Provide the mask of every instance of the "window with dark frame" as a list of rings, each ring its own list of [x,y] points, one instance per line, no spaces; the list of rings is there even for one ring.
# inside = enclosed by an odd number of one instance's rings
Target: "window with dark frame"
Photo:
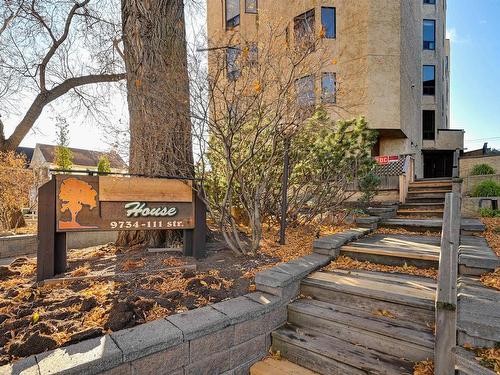
[[[240,68],[238,63],[238,59],[241,53],[241,49],[237,46],[232,46],[227,48],[226,52],[227,74],[227,78],[232,81],[237,80],[240,76]]]
[[[258,0],[245,0],[245,12],[254,14],[258,13]]]
[[[332,7],[321,7],[321,15],[322,29],[324,32],[324,37],[330,39],[336,39],[336,8]]]
[[[424,110],[422,114],[422,122],[423,136],[423,140],[435,140],[435,111],[431,110]]]
[[[330,72],[323,72],[321,79],[321,99],[322,103],[327,103],[332,104],[336,103],[336,73]]]
[[[315,32],[315,11],[316,10],[312,9],[294,18],[294,29],[295,43],[298,45],[302,45],[307,48],[308,47],[313,47]]]
[[[226,28],[228,29],[232,29],[240,24],[240,0],[226,0],[225,4]]]
[[[423,68],[423,95],[428,95],[432,96],[435,95],[436,82],[435,77],[435,66],[433,65],[424,65]]]
[[[304,107],[314,106],[316,101],[315,92],[314,75],[309,75],[296,80],[295,83],[297,98],[297,105]]]
[[[436,44],[436,21],[434,20],[425,19],[424,21],[423,19],[423,46],[424,50],[435,50]]]
[[[424,5],[425,4],[429,4],[434,5],[436,4],[436,0],[423,0]]]

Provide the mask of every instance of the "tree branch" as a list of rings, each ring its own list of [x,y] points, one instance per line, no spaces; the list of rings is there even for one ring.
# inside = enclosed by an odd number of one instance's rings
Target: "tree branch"
[[[42,61],[39,66],[40,82],[40,88],[42,92],[47,91],[46,84],[46,69],[49,62],[54,55],[61,44],[67,39],[72,21],[78,9],[82,8],[90,2],[90,0],[84,0],[83,2],[74,4],[67,16],[63,33],[60,38],[56,39],[51,29],[45,22],[42,16],[36,11],[33,2],[31,9],[34,15],[48,32],[53,42],[52,46],[50,48]]]
[[[89,84],[108,82],[116,82],[126,78],[126,73],[119,73],[117,74],[106,74],[88,75],[79,77],[69,78],[50,90],[39,93],[21,121],[16,127],[11,136],[5,141],[3,145],[0,142],[0,150],[14,150],[18,147],[20,143],[32,128],[35,122],[43,111],[44,107],[53,101],[62,96],[72,89]]]

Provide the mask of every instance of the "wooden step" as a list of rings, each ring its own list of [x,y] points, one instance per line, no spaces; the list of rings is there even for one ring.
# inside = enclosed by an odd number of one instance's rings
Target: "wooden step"
[[[412,184],[418,185],[433,184],[452,184],[452,179],[422,179],[420,180],[416,180],[413,182],[410,183]]]
[[[407,202],[401,205],[400,205],[399,209],[414,209],[423,210],[427,209],[436,210],[444,210],[444,202]]]
[[[255,363],[250,369],[250,375],[317,375],[317,373],[293,363],[288,361],[285,359],[278,360],[273,358],[266,358],[265,360]]]
[[[475,347],[493,347],[496,343],[500,342],[500,291],[484,286],[478,278],[466,277],[461,276],[458,281],[458,319],[457,324],[459,344],[469,344]]]
[[[322,334],[316,331],[308,331],[292,325],[288,325],[277,330],[272,333],[272,347],[274,351],[279,350],[284,357],[291,361],[324,375],[364,375],[368,374],[391,375],[412,375],[413,363],[399,358],[353,344],[343,340]]]
[[[341,254],[358,260],[394,266],[401,266],[405,264],[412,265],[421,268],[437,268],[439,263],[440,241],[439,237],[432,237],[412,236],[375,234],[341,247]]]
[[[433,194],[435,195],[419,196],[408,196],[405,203],[417,203],[421,204],[428,203],[439,203],[444,205],[445,199],[444,195],[437,195]]]
[[[409,191],[412,192],[417,192],[429,190],[433,190],[441,192],[441,191],[450,192],[452,191],[452,185],[440,185],[436,186],[430,185],[411,185],[410,183],[409,187]]]
[[[431,329],[413,322],[403,321],[396,318],[381,317],[371,313],[353,308],[344,307],[316,300],[301,299],[292,303],[288,307],[288,322],[303,329],[312,330],[381,352],[400,358],[404,358],[415,362],[424,360],[433,356],[434,336]]]
[[[426,190],[408,191],[408,195],[421,195],[434,194],[438,194],[443,196],[449,191],[430,189],[432,190]]]
[[[412,321],[425,325],[434,321],[434,305],[436,285],[434,280],[409,275],[364,271],[335,270],[331,272],[315,272],[301,282],[301,293],[305,296],[309,296],[315,299],[341,306],[358,308],[371,313],[377,310],[389,311],[399,319]]]
[[[417,219],[397,218],[392,219],[387,219],[380,222],[379,225],[384,227],[397,228],[401,228],[412,231],[441,231],[442,225],[443,220],[435,218],[431,219]],[[481,221],[477,219],[472,219],[462,218],[461,223],[461,227],[462,231],[471,232],[483,232],[485,229],[485,225],[481,223]]]
[[[444,209],[439,210],[425,209],[418,209],[420,210],[414,209],[409,210],[407,209],[401,209],[397,211],[397,215],[400,216],[414,216],[435,217],[442,217],[444,213]]]

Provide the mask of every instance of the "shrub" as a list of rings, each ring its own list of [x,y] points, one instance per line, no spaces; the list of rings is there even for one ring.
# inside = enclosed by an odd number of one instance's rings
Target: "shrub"
[[[109,158],[106,156],[104,155],[100,157],[97,167],[98,168],[98,172],[105,173],[109,173],[111,172],[111,168]]]
[[[362,194],[359,200],[364,206],[368,206],[371,203],[377,192],[377,190],[381,183],[380,177],[371,172],[362,177],[359,181],[359,187]]]
[[[0,152],[0,229],[8,230],[15,229],[24,222],[21,214],[21,209],[25,207],[29,204],[29,195],[34,179],[33,172],[25,168],[26,162],[25,157],[11,152]]]
[[[495,197],[500,196],[500,184],[495,181],[491,180],[486,180],[476,185],[472,192],[472,196],[475,197]]]
[[[500,209],[486,208],[481,208],[480,211],[480,216],[483,217],[490,217],[488,218],[500,217]]]
[[[473,167],[470,173],[471,176],[484,175],[490,175],[495,174],[495,171],[490,165],[486,164],[482,163],[484,164],[478,164]]]

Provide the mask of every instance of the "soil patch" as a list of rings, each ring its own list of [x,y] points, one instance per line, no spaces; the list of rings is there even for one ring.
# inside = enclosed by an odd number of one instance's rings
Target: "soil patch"
[[[0,280],[0,366],[22,357],[74,343],[178,313],[239,296],[255,290],[254,277],[257,272],[312,252],[312,242],[320,235],[326,235],[347,229],[347,226],[323,227],[304,226],[287,230],[287,245],[281,246],[277,245],[278,232],[276,227],[265,227],[262,249],[253,257],[237,257],[219,241],[210,243],[207,259],[199,260],[170,253],[151,253],[142,247],[120,248],[111,244],[68,252],[68,272],[57,277],[64,279],[39,285],[35,284],[36,262],[34,258],[19,257],[7,267],[7,275]],[[189,269],[164,270],[170,267],[184,267]]]

